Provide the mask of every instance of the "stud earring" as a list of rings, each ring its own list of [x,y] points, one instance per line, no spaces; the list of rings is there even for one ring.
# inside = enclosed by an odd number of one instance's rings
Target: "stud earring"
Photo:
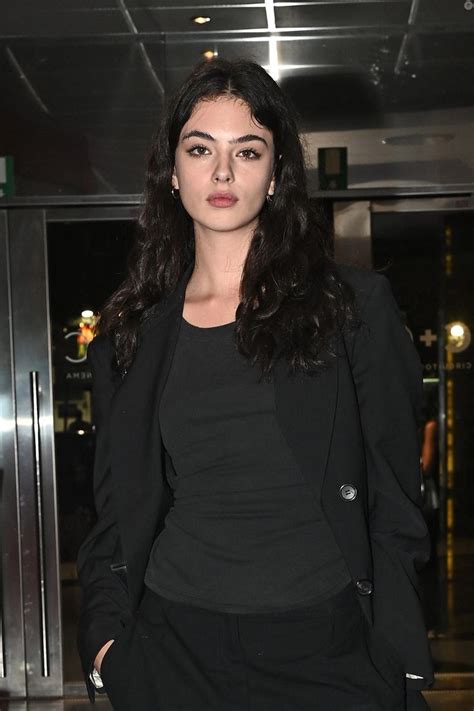
[[[178,189],[173,186],[171,190],[171,192],[173,199],[177,200],[179,196],[179,189]]]

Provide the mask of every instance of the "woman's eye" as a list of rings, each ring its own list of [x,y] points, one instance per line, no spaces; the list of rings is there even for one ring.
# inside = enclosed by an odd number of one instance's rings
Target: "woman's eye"
[[[201,145],[197,145],[192,147],[186,152],[191,155],[196,155],[200,156],[201,155],[205,155],[208,150],[206,146]]]
[[[244,159],[256,159],[260,158],[260,153],[254,149],[245,149],[240,152],[240,155],[242,155]]]

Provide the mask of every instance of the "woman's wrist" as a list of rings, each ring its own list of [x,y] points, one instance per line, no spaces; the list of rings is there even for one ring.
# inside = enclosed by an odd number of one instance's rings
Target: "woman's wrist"
[[[101,648],[95,658],[94,663],[94,667],[100,675],[102,662],[104,657],[108,650],[111,645],[113,644],[114,640],[112,639],[105,643]]]

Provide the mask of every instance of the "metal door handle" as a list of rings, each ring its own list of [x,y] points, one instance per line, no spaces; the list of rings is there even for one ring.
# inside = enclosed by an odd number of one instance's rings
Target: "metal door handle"
[[[41,450],[40,427],[39,388],[39,371],[30,371],[30,380],[32,415],[33,453],[36,505],[38,546],[39,576],[40,618],[42,673],[44,677],[49,676],[49,657],[47,627],[46,590],[45,557],[44,527],[42,485]]]

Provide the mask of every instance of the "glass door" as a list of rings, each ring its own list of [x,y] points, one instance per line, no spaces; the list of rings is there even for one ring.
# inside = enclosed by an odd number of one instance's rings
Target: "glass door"
[[[0,213],[0,344],[2,364],[0,371],[0,513],[2,566],[0,578],[1,611],[0,618],[0,697],[60,697],[86,693],[76,647],[77,624],[80,596],[76,573],[77,550],[95,520],[92,492],[92,467],[94,452],[94,433],[91,421],[91,377],[86,364],[86,354],[99,307],[122,279],[134,224],[135,208],[79,208],[55,210],[21,209]]]
[[[80,591],[77,579],[76,562],[79,547],[95,521],[92,478],[95,441],[91,409],[91,375],[86,362],[87,346],[93,336],[97,315],[103,303],[123,278],[134,226],[134,209],[85,209],[75,210],[48,211],[46,218],[46,232],[50,321],[50,336],[52,352],[53,398],[52,418],[56,467],[56,486],[58,521],[59,571],[62,617],[62,640],[65,690],[67,694],[84,693],[85,689],[76,645],[77,627],[80,603]]]
[[[466,198],[447,199],[439,198],[434,200],[389,201],[372,204],[372,244],[373,266],[386,274],[391,283],[424,366],[424,414],[421,434],[424,481],[424,512],[432,538],[432,557],[422,572],[424,610],[438,673],[474,672],[474,497],[474,416],[472,405],[474,398],[474,294],[472,290],[472,276],[474,268],[474,210]]]
[[[436,197],[419,199],[336,202],[334,206],[334,220],[336,235],[335,252],[340,261],[376,269],[388,278],[408,329],[423,363],[424,403],[420,437],[422,446],[424,515],[431,535],[432,557],[420,574],[422,602],[435,665],[436,688],[471,688],[474,671],[474,462],[474,341],[474,292],[472,288],[472,275],[474,271],[474,205],[469,197]]]
[[[19,210],[9,212],[7,245],[9,281],[9,316],[16,443],[15,466],[9,468],[6,478],[12,490],[12,481],[16,483],[16,502],[10,501],[11,506],[18,511],[19,548],[21,563],[19,568],[20,586],[15,586],[16,595],[14,625],[23,632],[23,656],[19,641],[13,650],[11,638],[6,638],[6,655],[24,676],[23,686],[29,696],[53,696],[62,694],[61,624],[59,598],[57,554],[57,526],[52,429],[51,354],[49,339],[49,314],[45,288],[47,269],[45,257],[44,222],[41,211],[26,212]],[[7,598],[13,594],[10,579],[4,579]],[[15,685],[12,689],[7,677],[5,690],[12,696],[17,692]],[[8,529],[4,541],[10,540]]]

